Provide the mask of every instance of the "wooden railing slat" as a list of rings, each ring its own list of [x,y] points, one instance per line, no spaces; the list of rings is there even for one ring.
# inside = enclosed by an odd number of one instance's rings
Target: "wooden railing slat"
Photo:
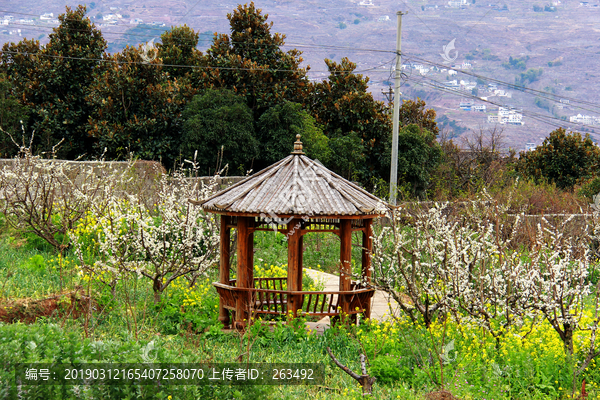
[[[300,296],[304,299],[308,296],[305,313],[309,315],[339,315],[338,308],[342,300],[346,300],[350,307],[350,314],[363,313],[374,292],[374,289],[368,289],[356,284],[351,291],[329,291],[325,292],[307,291],[296,291],[282,290],[287,278],[254,278],[254,288],[238,288],[234,286],[236,280],[231,280],[229,285],[217,282],[213,284],[226,307],[235,307],[237,299],[240,295],[246,296],[253,301],[249,303],[254,308],[254,312],[270,314],[283,314],[287,312],[287,306],[290,296]],[[278,286],[281,290],[276,290]]]

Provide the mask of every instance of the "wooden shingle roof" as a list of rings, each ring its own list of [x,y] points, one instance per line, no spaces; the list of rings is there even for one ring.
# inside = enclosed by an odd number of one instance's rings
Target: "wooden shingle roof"
[[[302,150],[302,144],[298,140],[291,155],[226,189],[212,196],[201,204],[204,210],[212,212],[256,215],[263,214],[275,214],[279,216],[297,215],[302,216],[340,216],[381,215],[387,204],[377,197],[329,170],[321,164],[305,156]]]

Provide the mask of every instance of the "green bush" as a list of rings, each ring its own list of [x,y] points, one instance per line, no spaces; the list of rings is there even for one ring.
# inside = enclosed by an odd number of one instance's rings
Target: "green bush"
[[[577,192],[580,196],[584,197],[590,200],[595,196],[600,193],[600,176],[596,176],[583,182]]]
[[[394,356],[384,355],[376,358],[371,364],[371,375],[377,378],[377,382],[387,385],[392,385],[400,381],[405,375],[409,376],[413,374],[411,370],[403,371],[408,368],[402,365],[401,360],[401,356]]]
[[[30,258],[27,263],[26,266],[28,269],[34,272],[42,272],[46,270],[46,263],[43,256],[42,256],[38,254]]]
[[[555,183],[560,189],[571,190],[578,180],[589,178],[600,164],[600,149],[594,143],[589,135],[583,136],[577,132],[567,133],[563,127],[551,132],[544,142],[534,150],[521,153],[516,172],[527,178],[532,178],[539,182],[545,180]]]

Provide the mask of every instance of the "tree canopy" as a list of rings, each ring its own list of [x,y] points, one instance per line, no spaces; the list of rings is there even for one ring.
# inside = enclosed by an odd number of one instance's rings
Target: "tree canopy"
[[[327,80],[314,84],[310,94],[310,108],[318,123],[322,124],[324,132],[332,141],[332,158],[338,160],[345,166],[334,164],[334,168],[345,168],[350,167],[354,169],[354,179],[361,181],[364,185],[369,185],[373,177],[379,178],[385,176],[382,160],[385,151],[386,141],[390,138],[391,126],[391,119],[384,104],[374,100],[371,94],[367,92],[368,86],[368,79],[359,74],[355,74],[356,64],[344,57],[339,64],[331,60],[325,60],[330,74]],[[351,143],[353,148],[360,149],[360,156],[351,158],[356,162],[346,162],[347,152]],[[365,161],[357,163],[361,159]]]
[[[567,133],[562,127],[551,132],[541,145],[534,150],[521,153],[517,167],[517,171],[522,175],[537,181],[544,180],[555,183],[561,189],[572,189],[578,180],[588,178],[597,171],[600,164],[600,149],[594,143],[588,133],[583,138],[579,132]]]
[[[220,161],[222,167],[228,163],[230,170],[242,175],[252,168],[253,161],[258,155],[259,142],[255,138],[252,112],[245,102],[244,98],[226,89],[208,89],[203,93],[196,96],[187,106],[184,112],[184,119],[181,150],[182,156],[186,159],[191,160],[195,159],[202,174],[211,175],[218,171]]]
[[[74,9],[66,6],[66,12],[58,17],[60,23],[49,36],[50,42],[42,47],[37,40],[24,40],[17,44],[9,43],[3,45],[1,69],[13,86],[12,94],[22,100],[22,105],[30,107],[29,126],[37,132],[37,146],[39,151],[50,151],[53,146],[65,139],[57,155],[68,159],[91,153],[93,140],[86,132],[85,127],[87,118],[91,111],[90,106],[85,100],[106,46],[106,42],[97,28],[85,17],[86,7],[81,5]]]
[[[268,16],[255,7],[253,3],[238,6],[233,12],[228,14],[231,34],[219,34],[215,36],[211,48],[207,51],[208,63],[213,70],[210,81],[214,87],[225,87],[246,97],[248,105],[258,117],[267,109],[282,102],[289,101],[302,103],[308,83],[305,69],[299,67],[302,61],[301,52],[295,49],[284,52],[281,48],[284,44],[285,35],[270,32],[274,23],[267,22]]]
[[[97,139],[96,152],[112,159],[125,158],[130,154],[146,159],[162,160],[170,167],[179,153],[179,139],[181,127],[181,115],[187,99],[187,88],[175,80],[170,80],[157,59],[145,63],[140,48],[126,47],[122,52],[108,57],[103,69],[99,71],[94,82],[89,86],[89,93],[86,99],[92,110],[86,125],[89,135]]]

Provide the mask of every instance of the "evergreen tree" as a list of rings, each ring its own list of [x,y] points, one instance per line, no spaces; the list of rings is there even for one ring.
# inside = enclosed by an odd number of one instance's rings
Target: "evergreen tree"
[[[562,127],[551,132],[541,145],[534,150],[521,153],[517,166],[517,170],[522,176],[540,181],[545,180],[556,183],[558,188],[571,190],[578,180],[591,177],[597,171],[600,164],[600,149],[594,143],[588,133],[583,138],[579,132],[567,133]]]
[[[89,89],[88,103],[93,110],[86,124],[90,135],[97,139],[97,154],[105,151],[105,156],[111,159],[127,157],[130,153],[143,159],[160,160],[168,167],[172,167],[178,156],[180,147],[181,115],[192,90],[184,83],[169,79],[167,73],[162,68],[158,59],[149,60],[144,58],[142,47],[134,48],[128,46],[121,52],[108,57],[105,66]]]
[[[387,173],[382,163],[387,143],[391,138],[391,119],[384,104],[374,100],[371,94],[367,92],[369,79],[354,73],[357,64],[350,62],[347,58],[343,58],[340,64],[330,60],[325,60],[330,73],[328,79],[313,86],[310,96],[310,108],[318,123],[322,125],[325,134],[329,137],[332,150],[331,160],[338,160],[332,167],[339,173],[348,177],[346,172],[351,168],[355,168],[352,178],[360,181],[366,186],[370,186],[372,181],[389,175],[389,166]],[[356,155],[348,159],[348,150],[352,146],[353,152],[360,151],[360,156]]]
[[[50,151],[55,144],[65,139],[56,156],[67,158],[75,158],[84,154],[91,155],[93,140],[86,132],[85,125],[91,110],[85,99],[88,94],[88,89],[94,78],[94,72],[98,69],[106,44],[100,32],[85,15],[86,7],[80,5],[74,10],[69,7],[59,17],[60,24],[49,36],[50,42],[45,46],[40,46],[39,42],[24,40],[17,44],[12,43],[3,45],[2,69],[13,86],[12,94],[30,109],[29,128],[36,131],[37,139],[36,143],[38,151]]]
[[[288,101],[303,103],[308,83],[305,69],[300,68],[301,52],[295,49],[285,52],[281,48],[284,44],[285,35],[270,32],[273,24],[267,22],[268,16],[255,7],[253,3],[238,6],[228,17],[232,33],[216,35],[211,48],[207,51],[208,63],[213,70],[210,75],[210,81],[213,86],[226,88],[245,96],[248,106],[253,110],[256,122],[264,111],[275,105]]]

